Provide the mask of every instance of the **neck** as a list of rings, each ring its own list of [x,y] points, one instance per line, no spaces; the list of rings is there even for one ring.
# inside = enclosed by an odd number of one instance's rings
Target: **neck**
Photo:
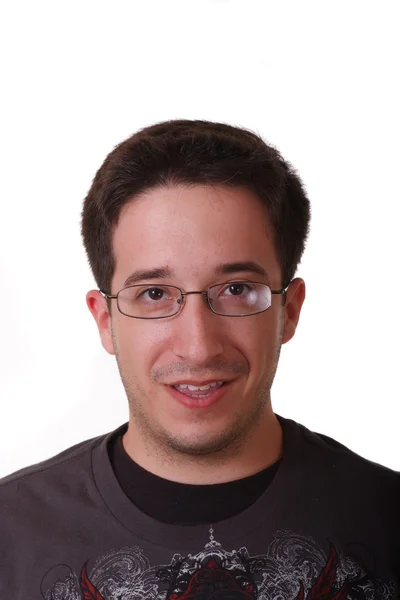
[[[223,483],[243,478],[254,474],[266,468],[276,462],[282,456],[282,429],[276,416],[270,408],[254,425],[251,431],[247,431],[243,437],[220,451],[205,455],[191,455],[174,450],[166,444],[157,443],[154,439],[150,439],[137,426],[134,419],[130,418],[128,429],[123,438],[123,444],[126,451],[131,458],[143,468],[158,476],[171,481],[188,484],[202,485]]]

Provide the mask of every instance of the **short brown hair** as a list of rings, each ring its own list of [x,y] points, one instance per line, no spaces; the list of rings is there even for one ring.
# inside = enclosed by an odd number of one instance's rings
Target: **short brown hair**
[[[174,120],[156,124],[142,129],[114,148],[97,172],[83,205],[81,231],[90,266],[99,289],[109,293],[115,265],[112,243],[113,229],[117,223],[122,208],[136,196],[152,188],[183,184],[220,185],[244,187],[255,193],[267,208],[274,232],[274,241],[282,273],[282,287],[286,287],[294,276],[304,250],[309,230],[310,204],[301,180],[293,168],[274,147],[268,145],[257,135],[249,130],[225,124],[198,120]]]

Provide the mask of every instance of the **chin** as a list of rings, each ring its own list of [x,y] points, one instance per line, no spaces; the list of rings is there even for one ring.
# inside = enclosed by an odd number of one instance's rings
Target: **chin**
[[[234,430],[212,435],[199,435],[193,434],[185,438],[168,435],[166,441],[169,449],[176,453],[182,454],[193,457],[198,456],[204,456],[217,455],[222,453],[228,449],[232,453],[232,448],[240,444],[240,440],[243,439],[242,431]]]

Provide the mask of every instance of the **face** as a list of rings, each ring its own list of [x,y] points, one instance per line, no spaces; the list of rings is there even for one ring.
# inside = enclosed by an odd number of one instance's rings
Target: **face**
[[[244,317],[230,317],[213,314],[201,295],[186,295],[181,313],[167,318],[150,320],[130,318],[119,313],[115,299],[109,316],[104,298],[96,291],[88,292],[87,303],[96,320],[104,348],[116,357],[130,407],[130,428],[143,443],[160,451],[194,455],[208,455],[239,444],[271,416],[270,391],[277,365],[281,344],[293,337],[304,297],[304,282],[297,278],[289,287],[286,304],[281,295],[272,295],[272,306],[266,312]],[[124,208],[114,232],[113,242],[116,264],[111,290],[112,295],[124,288],[126,279],[137,272],[159,270],[158,274],[143,273],[135,283],[153,286],[174,285],[186,292],[205,290],[211,285],[232,281],[252,281],[268,284],[274,291],[282,287],[281,273],[265,208],[251,192],[238,188],[200,186],[188,187],[180,186],[153,190],[134,200]],[[178,385],[205,385],[212,382],[212,388],[197,392]]]

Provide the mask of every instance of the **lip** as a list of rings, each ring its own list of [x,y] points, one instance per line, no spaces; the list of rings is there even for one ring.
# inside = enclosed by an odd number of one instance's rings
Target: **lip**
[[[167,384],[167,385],[171,386],[184,385],[191,385],[199,387],[202,386],[222,381],[225,384],[230,382],[221,378],[222,379],[213,378],[214,379],[203,380],[205,381],[187,380],[179,380],[175,382]]]
[[[205,397],[201,398],[190,397],[180,392],[170,385],[164,386],[172,398],[185,407],[194,410],[205,409],[210,407],[215,404],[228,392],[232,382],[224,382],[224,383],[221,387],[212,392]],[[206,382],[201,384],[193,384],[194,385],[206,385]],[[210,382],[217,381],[214,379],[208,381]],[[181,381],[178,383],[187,383]]]

